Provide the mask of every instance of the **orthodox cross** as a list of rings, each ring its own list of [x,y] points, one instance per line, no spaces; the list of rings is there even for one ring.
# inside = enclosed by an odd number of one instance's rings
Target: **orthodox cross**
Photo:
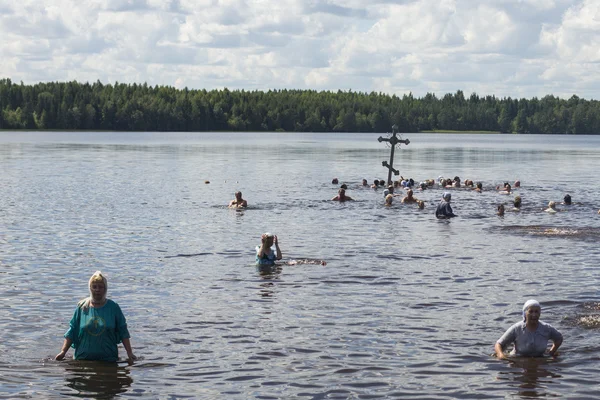
[[[382,164],[383,166],[388,168],[388,174],[387,185],[391,184],[392,180],[391,181],[392,171],[395,175],[399,175],[399,171],[393,168],[393,161],[394,157],[395,145],[402,143],[407,145],[411,142],[407,139],[403,140],[397,137],[398,129],[397,125],[392,125],[392,136],[389,138],[384,138],[380,136],[378,139],[379,142],[389,142],[391,146],[390,160],[388,165],[388,161],[383,161]]]

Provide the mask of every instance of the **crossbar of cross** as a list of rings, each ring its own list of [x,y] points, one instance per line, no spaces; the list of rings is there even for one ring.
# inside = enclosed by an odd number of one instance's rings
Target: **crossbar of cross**
[[[393,168],[394,155],[395,149],[396,144],[403,144],[407,145],[411,142],[407,139],[403,140],[397,137],[398,129],[397,125],[392,125],[392,136],[389,138],[384,138],[380,136],[378,139],[379,142],[389,142],[391,146],[390,160],[388,164],[387,160],[382,162],[382,166],[388,168],[388,177],[387,181],[388,185],[391,184],[392,180],[391,181],[392,171],[395,175],[399,175],[399,171]]]

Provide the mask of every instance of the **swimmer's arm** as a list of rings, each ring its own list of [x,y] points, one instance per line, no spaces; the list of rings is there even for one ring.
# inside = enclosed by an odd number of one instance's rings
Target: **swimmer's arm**
[[[563,340],[562,337],[553,341],[553,344],[549,352],[549,354],[554,357],[558,349],[562,344]]]
[[[282,258],[282,254],[278,243],[278,239],[276,235],[274,241],[274,242],[276,249],[276,258],[277,260],[281,260]]]
[[[65,356],[72,343],[72,340],[69,338],[65,338],[63,344],[62,348],[60,352],[55,358],[55,360],[59,361],[64,359]]]
[[[497,358],[501,359],[505,359],[506,357],[506,355],[505,355],[501,344],[497,342],[496,344],[495,342],[495,350]]]
[[[123,338],[122,340],[123,346],[124,346],[128,356],[128,359],[131,363],[134,359],[135,361],[137,358],[133,353],[130,340],[129,338]]]

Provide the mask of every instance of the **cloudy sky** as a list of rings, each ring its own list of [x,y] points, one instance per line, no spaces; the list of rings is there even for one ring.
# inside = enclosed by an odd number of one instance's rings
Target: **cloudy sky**
[[[600,0],[0,0],[0,76],[27,83],[68,80],[159,84],[190,88],[266,90],[276,88],[328,90],[378,91],[400,95],[411,92],[418,97],[430,92],[440,95],[462,89],[467,94],[527,97],[553,95],[600,99]]]

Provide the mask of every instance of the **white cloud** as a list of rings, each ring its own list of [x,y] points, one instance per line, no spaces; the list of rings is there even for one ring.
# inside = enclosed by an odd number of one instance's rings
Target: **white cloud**
[[[296,88],[338,90],[382,91],[401,95],[410,91],[417,95],[433,92],[441,94],[458,90],[515,97],[542,96],[549,93],[567,97],[574,93],[589,98],[600,98],[600,73],[596,67],[600,60],[600,2],[596,0],[102,0],[0,0],[0,76],[28,83],[53,80],[144,82],[194,88],[243,88],[247,89]]]

